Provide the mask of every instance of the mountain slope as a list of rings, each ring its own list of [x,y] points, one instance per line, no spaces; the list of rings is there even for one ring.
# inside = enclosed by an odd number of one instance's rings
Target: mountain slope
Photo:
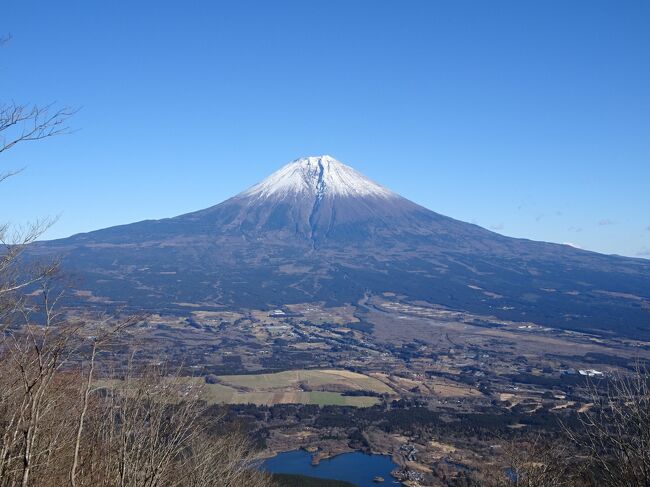
[[[650,261],[603,255],[566,246],[509,238],[428,210],[371,181],[349,167],[328,156],[297,159],[258,184],[214,207],[173,218],[129,224],[39,244],[33,252],[62,255],[65,269],[78,277],[79,286],[93,302],[122,304],[151,309],[179,310],[186,302],[203,306],[266,307],[317,300],[333,304],[357,302],[365,293],[393,292],[448,307],[513,320],[532,321],[549,326],[650,339]]]

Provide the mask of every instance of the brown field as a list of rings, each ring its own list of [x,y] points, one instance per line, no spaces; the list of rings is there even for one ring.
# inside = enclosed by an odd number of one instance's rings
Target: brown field
[[[334,405],[360,407],[369,407],[379,402],[379,398],[372,396],[345,396],[341,393],[345,391],[364,390],[395,395],[395,391],[381,381],[365,375],[343,370],[296,370],[267,374],[218,376],[220,383],[206,384],[201,377],[190,377],[180,378],[186,394],[194,391],[210,404],[255,404],[259,405],[296,404]],[[97,381],[97,386],[101,387],[106,381]],[[315,388],[319,390],[304,390]]]
[[[441,378],[419,380],[409,379],[381,373],[374,373],[370,375],[380,380],[395,390],[400,391],[408,391],[416,387],[423,393],[445,398],[460,397],[477,397],[482,395],[480,391],[473,387]]]
[[[238,375],[219,376],[220,383],[243,392],[273,391],[279,389],[300,392],[304,389],[321,389],[325,391],[329,389],[338,392],[344,390],[367,390],[379,393],[394,394],[394,390],[381,381],[369,376],[344,370],[294,370],[268,374]]]
[[[476,388],[463,384],[439,380],[441,381],[435,381],[430,383],[430,386],[433,390],[433,394],[443,397],[474,397],[483,395]]]
[[[394,395],[395,391],[383,382],[372,377],[344,370],[296,370],[267,374],[235,375],[218,376],[219,384],[206,384],[202,386],[202,395],[210,403],[221,403],[234,404],[249,403],[261,405],[286,404],[292,403],[326,405],[336,405],[362,407],[369,407],[379,402],[378,397],[364,396],[345,396],[340,393],[346,391],[363,390]]]

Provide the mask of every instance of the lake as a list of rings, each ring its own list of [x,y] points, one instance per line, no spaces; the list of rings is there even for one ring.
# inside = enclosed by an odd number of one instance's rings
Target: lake
[[[358,487],[375,487],[383,485],[395,486],[400,484],[389,474],[397,466],[388,455],[370,455],[358,452],[344,453],[328,459],[321,460],[319,464],[314,467],[311,463],[312,455],[304,450],[296,450],[288,452],[281,453],[274,457],[266,460],[261,468],[272,473],[281,473],[296,474],[329,479],[343,480],[354,484]],[[383,477],[385,481],[379,484],[372,481],[375,476]]]

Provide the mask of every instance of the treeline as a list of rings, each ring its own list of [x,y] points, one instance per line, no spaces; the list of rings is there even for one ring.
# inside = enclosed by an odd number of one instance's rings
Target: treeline
[[[208,487],[265,487],[271,485],[270,477],[257,471],[255,451],[246,435],[222,424],[218,428],[214,419],[205,414],[206,407],[197,388],[151,364],[151,354],[146,361],[129,352],[128,340],[120,340],[137,318],[120,321],[110,317],[71,318],[60,304],[66,287],[58,278],[56,263],[39,263],[25,257],[25,249],[42,235],[51,222],[46,220],[18,230],[0,222],[0,415],[0,487],[114,487]],[[23,142],[40,140],[69,132],[66,123],[74,109],[0,103],[0,155]],[[0,170],[0,183],[16,173]]]
[[[261,487],[270,485],[270,478],[257,470],[257,458],[248,436],[209,414],[205,402],[200,399],[200,383],[193,384],[155,366],[140,367],[131,362],[121,366],[103,361],[111,354],[99,354],[99,348],[106,345],[114,335],[122,332],[123,323],[112,327],[105,323],[98,327],[82,324],[54,323],[50,311],[42,310],[46,316],[46,325],[25,324],[4,331],[0,345],[0,486],[122,486],[126,487],[201,486],[242,486]]]

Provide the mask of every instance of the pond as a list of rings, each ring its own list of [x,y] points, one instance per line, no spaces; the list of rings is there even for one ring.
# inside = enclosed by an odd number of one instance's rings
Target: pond
[[[393,486],[402,485],[389,474],[397,466],[388,455],[371,455],[358,452],[344,453],[328,459],[321,460],[319,464],[315,466],[311,464],[312,455],[304,450],[297,450],[281,453],[274,457],[266,460],[261,468],[272,473],[280,473],[297,474],[321,478],[347,481],[359,487],[375,487],[383,485]],[[384,483],[372,482],[375,477],[384,477]]]

